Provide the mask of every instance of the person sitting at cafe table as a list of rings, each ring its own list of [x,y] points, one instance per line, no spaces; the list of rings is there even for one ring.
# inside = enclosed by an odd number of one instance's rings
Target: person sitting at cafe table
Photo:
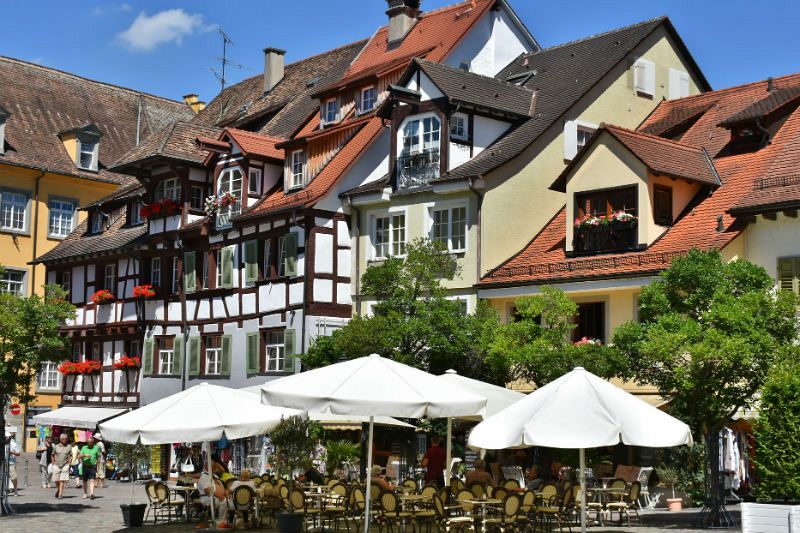
[[[479,483],[484,487],[493,484],[493,479],[490,473],[486,469],[486,465],[485,460],[479,459],[475,461],[473,470],[468,471],[465,477],[465,483],[468,487],[475,483]]]
[[[255,490],[255,485],[251,480],[252,474],[249,469],[243,469],[238,479],[234,480],[231,484],[228,489],[228,494],[232,495],[235,489],[240,486],[247,486]]]
[[[532,465],[525,473],[526,489],[536,491],[544,484],[544,480],[541,475],[541,471],[539,465]]]
[[[372,484],[381,488],[381,490],[387,490],[389,491],[394,490],[395,487],[387,482],[381,475],[382,471],[382,467],[379,465],[373,465],[371,471],[371,482]]]
[[[208,471],[204,468],[199,475],[198,484],[198,490],[200,493],[200,502],[206,506],[214,505],[215,511],[215,515],[218,519],[217,528],[222,529],[231,528],[227,522],[228,506],[225,488],[219,477],[221,474],[225,473],[224,467],[218,461],[214,461],[212,456],[212,467],[213,477],[209,475]],[[199,524],[196,529],[204,529],[208,528],[208,524]]]
[[[211,455],[214,471],[215,473],[224,484],[229,480],[236,477],[230,472],[228,468],[220,459],[215,453]],[[221,469],[217,474],[217,468]]]
[[[324,478],[321,473],[312,466],[302,475],[298,476],[297,480],[303,483],[307,483],[321,485],[325,484]]]

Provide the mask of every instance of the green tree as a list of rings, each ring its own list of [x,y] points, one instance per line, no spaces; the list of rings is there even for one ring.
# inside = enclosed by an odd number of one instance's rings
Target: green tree
[[[785,358],[771,370],[761,391],[759,406],[759,418],[755,426],[755,436],[758,446],[755,462],[760,480],[757,486],[758,499],[765,500],[777,499],[796,500],[800,499],[800,420],[800,349],[792,347],[787,353]]]
[[[516,300],[517,318],[512,322],[500,326],[489,350],[489,361],[512,366],[514,376],[528,381],[538,386],[544,385],[560,377],[579,365],[604,378],[619,377],[628,377],[630,373],[625,357],[612,347],[593,342],[575,344],[571,340],[579,307],[562,291],[556,288],[544,286],[538,296],[524,297]]]
[[[388,258],[380,264],[368,267],[361,279],[361,296],[376,301],[372,315],[355,317],[331,336],[318,338],[303,357],[304,365],[314,368],[344,360],[376,353],[439,375],[452,367],[462,375],[496,383],[506,383],[510,371],[502,359],[487,360],[487,349],[498,323],[497,313],[485,303],[480,303],[473,315],[466,315],[460,301],[446,299],[448,293],[442,281],[452,280],[460,274],[454,258],[444,250],[440,243],[419,239],[408,243],[405,256]]]

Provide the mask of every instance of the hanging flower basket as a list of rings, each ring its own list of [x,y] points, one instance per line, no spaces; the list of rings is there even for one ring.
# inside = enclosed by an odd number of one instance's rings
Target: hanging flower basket
[[[139,357],[130,357],[126,355],[122,355],[113,365],[114,369],[119,370],[134,370],[140,368],[141,364]]]
[[[156,292],[155,288],[151,285],[139,285],[134,287],[133,292],[134,298],[149,299],[156,297]]]
[[[178,203],[169,198],[165,198],[165,199],[148,204],[142,207],[139,212],[141,217],[149,219],[171,216],[177,214],[180,210]]]
[[[107,289],[103,289],[96,292],[92,295],[91,300],[94,303],[100,305],[113,302],[115,300],[115,296]]]
[[[102,370],[102,364],[98,361],[89,360],[91,361],[75,362],[66,361],[61,363],[58,368],[59,372],[65,375],[88,375],[99,374]]]
[[[595,228],[601,228],[613,225],[632,225],[636,223],[638,219],[635,215],[622,211],[617,211],[607,215],[594,215],[588,214],[581,217],[577,217],[574,221],[574,229],[579,233]]]
[[[216,196],[210,196],[205,199],[205,211],[208,216],[212,216],[220,210],[227,208],[235,204],[238,200],[238,198],[230,193],[226,193],[218,197]]]

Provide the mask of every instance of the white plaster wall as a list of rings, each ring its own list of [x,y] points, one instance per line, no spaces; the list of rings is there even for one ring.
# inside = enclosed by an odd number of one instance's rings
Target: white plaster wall
[[[259,300],[260,312],[267,312],[285,308],[286,296],[286,283],[270,283],[270,284],[259,286]]]
[[[131,302],[127,302],[123,304],[123,310],[122,321],[136,321],[136,310],[135,303]]]
[[[262,190],[265,192],[271,190],[277,183],[283,172],[283,166],[281,165],[265,164],[262,174]]]
[[[249,314],[253,314],[257,312],[256,305],[256,295],[251,293],[242,295],[242,314],[245,315]]]
[[[336,303],[344,305],[352,305],[351,289],[350,284],[342,283],[337,283],[337,301]]]
[[[773,278],[777,279],[777,262],[779,258],[800,256],[800,219],[787,217],[779,213],[775,221],[768,220],[758,215],[756,222],[748,225],[743,235],[740,239],[744,238],[744,253],[746,259],[765,268]]]
[[[337,261],[338,270],[337,275],[344,277],[350,277],[352,269],[351,261],[352,261],[350,249],[341,249],[337,251],[338,256]]]
[[[316,233],[316,243],[314,253],[314,271],[317,273],[333,274],[333,235],[328,234]]]
[[[227,309],[230,316],[237,316],[240,314],[239,305],[239,299],[237,295],[228,295],[224,297],[224,298]]]
[[[304,283],[299,283],[295,284],[291,284],[289,287],[289,301],[290,305],[297,305],[302,303],[303,299],[304,287]]]
[[[421,94],[421,101],[426,101],[444,97],[444,95],[429,78],[422,72],[420,72],[420,86],[419,90]]]
[[[85,297],[84,276],[84,266],[80,266],[72,268],[72,288],[73,286],[72,295],[72,303],[80,303],[86,301]]]
[[[470,147],[467,145],[450,142],[449,145],[448,170],[451,170],[470,160]]]
[[[347,222],[341,220],[337,222],[336,230],[337,236],[337,242],[338,246],[350,246],[351,239]]]
[[[333,302],[333,281],[324,279],[313,279],[313,300],[316,302]]]
[[[502,134],[510,127],[509,123],[489,118],[475,115],[474,120],[473,143],[473,157],[477,155],[490,145]]]

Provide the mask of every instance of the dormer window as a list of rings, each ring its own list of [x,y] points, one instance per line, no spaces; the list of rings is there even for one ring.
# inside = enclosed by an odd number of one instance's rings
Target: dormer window
[[[181,196],[181,183],[179,178],[169,178],[161,181],[157,186],[155,194],[155,200],[158,201],[168,198],[175,201],[179,201]]]
[[[302,188],[304,183],[305,171],[305,154],[303,150],[298,150],[291,153],[290,180],[289,188],[292,189]]]
[[[359,107],[361,113],[366,113],[372,110],[375,106],[377,99],[375,86],[369,86],[369,87],[362,89],[360,98]]]
[[[461,113],[455,113],[450,118],[450,136],[452,139],[463,140],[468,140],[469,134],[467,116]]]
[[[0,107],[0,155],[3,155],[5,151],[5,126],[7,118],[9,114],[1,105]]]
[[[240,168],[230,168],[223,171],[218,178],[217,195],[219,199],[226,195],[230,195],[234,197],[236,201],[225,207],[220,207],[217,213],[217,227],[223,227],[230,226],[232,222],[232,218],[240,214],[242,203],[242,187],[243,177]]]
[[[408,121],[402,129],[402,147],[397,161],[398,175],[397,187],[402,188],[425,185],[438,176],[440,169],[440,130],[441,124],[438,118],[433,116]]]
[[[322,120],[323,124],[328,124],[336,122],[338,119],[338,104],[336,98],[331,98],[333,99],[326,100],[323,105],[323,113]]]
[[[104,215],[98,210],[91,213],[91,221],[90,232],[94,234],[95,233],[100,233],[103,231],[103,227]]]
[[[83,140],[85,141],[78,140],[78,148],[79,152],[78,163],[79,168],[87,170],[97,170],[97,161],[98,143],[90,140]]]
[[[589,128],[585,127],[578,126],[576,140],[578,150],[580,150],[586,146],[594,133],[594,130]]]

